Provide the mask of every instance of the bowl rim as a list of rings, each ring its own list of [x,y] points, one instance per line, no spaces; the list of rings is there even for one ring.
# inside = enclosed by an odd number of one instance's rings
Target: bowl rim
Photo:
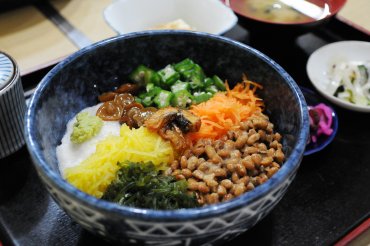
[[[315,60],[322,58],[321,53],[327,51],[325,50],[330,50],[334,49],[336,51],[340,48],[342,54],[351,53],[351,49],[355,46],[359,46],[364,47],[370,51],[370,42],[363,41],[357,40],[348,40],[342,41],[334,42],[327,44],[319,48],[312,53],[309,57],[307,61],[306,68],[306,72],[308,77],[312,84],[318,92],[333,103],[341,107],[346,109],[364,113],[370,113],[370,106],[363,106],[354,104],[341,99],[330,94],[323,90],[319,84],[322,82],[319,80],[315,79],[313,67]],[[323,67],[323,73],[325,70]]]
[[[228,21],[223,24],[221,28],[217,28],[220,29],[216,32],[215,32],[211,34],[222,35],[229,31],[236,25],[238,21],[238,17],[237,16],[232,9],[227,6],[218,0],[207,0],[208,4],[212,4],[218,8],[221,8],[224,13],[228,18]],[[103,17],[106,23],[117,33],[121,35],[129,33],[120,31],[118,27],[112,19],[109,13],[113,11],[112,9],[114,9],[118,5],[122,3],[128,2],[131,0],[116,0],[105,7],[103,13]],[[178,18],[181,19],[183,18]]]
[[[283,68],[270,58],[259,51],[251,47],[233,40],[220,36],[207,33],[188,31],[158,30],[160,31],[150,31],[136,32],[110,38],[96,43],[82,49],[73,54],[55,66],[41,81],[37,87],[31,99],[26,113],[25,128],[25,136],[28,149],[36,169],[44,175],[39,175],[43,177],[57,189],[67,193],[67,195],[87,206],[112,214],[123,216],[127,218],[144,219],[153,221],[186,221],[212,217],[250,205],[256,201],[281,185],[298,169],[309,133],[308,118],[308,112],[306,103],[302,93],[294,80]],[[52,77],[70,63],[94,49],[120,40],[146,36],[160,36],[162,35],[173,35],[194,36],[207,39],[211,39],[225,44],[234,46],[251,53],[261,59],[268,64],[285,79],[286,84],[290,87],[299,105],[300,111],[300,127],[296,144],[292,150],[290,155],[278,172],[262,185],[258,186],[253,190],[231,200],[213,205],[196,208],[172,210],[162,210],[146,209],[123,206],[96,198],[81,191],[76,188],[63,179],[59,172],[53,170],[48,164],[42,154],[42,147],[36,142],[35,119],[35,111],[41,96],[51,81]]]
[[[281,22],[265,20],[260,18],[252,17],[254,16],[247,15],[241,11],[240,10],[239,8],[235,8],[229,3],[233,0],[222,0],[222,1],[225,5],[229,7],[239,16],[243,18],[244,18],[258,22],[264,23],[265,24],[269,24],[277,26],[283,26],[290,27],[288,26],[307,25],[312,24],[317,22],[321,22],[327,20],[332,17],[336,15],[343,7],[346,4],[347,0],[340,0],[342,1],[339,6],[338,5],[336,9],[335,7],[335,11],[331,12],[323,18],[315,20],[316,19],[305,21],[295,22],[289,23],[291,22]]]

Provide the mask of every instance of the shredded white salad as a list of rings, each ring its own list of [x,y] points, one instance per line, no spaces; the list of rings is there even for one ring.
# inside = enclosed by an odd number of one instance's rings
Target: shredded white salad
[[[335,63],[332,68],[328,75],[333,84],[337,85],[337,88],[334,93],[334,96],[357,105],[364,106],[370,105],[370,75],[369,77],[370,69],[370,61],[363,62],[347,61],[345,62]]]

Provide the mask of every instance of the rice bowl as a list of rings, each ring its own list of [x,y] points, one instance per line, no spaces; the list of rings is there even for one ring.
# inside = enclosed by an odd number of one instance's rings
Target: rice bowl
[[[308,134],[308,118],[306,104],[298,87],[288,74],[277,64],[259,52],[247,46],[225,38],[194,32],[182,32],[154,31],[127,35],[103,41],[80,51],[56,66],[43,80],[33,96],[27,115],[26,128],[27,144],[38,172],[50,193],[61,207],[75,220],[90,231],[122,243],[133,242],[147,242],[160,244],[166,241],[171,242],[175,237],[181,243],[187,242],[194,245],[201,243],[218,243],[232,238],[251,227],[267,214],[281,198],[294,177],[302,157]],[[124,81],[132,69],[142,63],[152,67],[161,68],[169,62],[179,61],[189,56],[203,65],[206,72],[210,74],[217,74],[232,81],[237,81],[244,71],[252,80],[262,82],[265,89],[261,95],[265,102],[269,117],[283,136],[283,144],[287,159],[279,171],[266,182],[252,191],[226,202],[199,208],[160,211],[127,207],[104,201],[85,194],[63,180],[58,169],[55,150],[65,131],[65,126],[71,118],[84,108],[96,104],[96,97],[103,91],[108,91],[120,81]],[[152,232],[145,230],[148,226],[159,229]],[[277,92],[285,91],[285,96],[282,100]],[[224,221],[223,226],[216,226],[219,220]],[[124,57],[129,57],[130,65]],[[139,49],[147,52],[134,52]],[[149,45],[150,49],[143,49]],[[54,91],[61,92],[55,95]]]

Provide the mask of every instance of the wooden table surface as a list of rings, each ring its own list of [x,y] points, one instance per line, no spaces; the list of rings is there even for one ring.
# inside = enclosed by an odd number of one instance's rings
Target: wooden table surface
[[[27,6],[0,14],[0,50],[9,54],[17,61],[21,71],[21,75],[25,75],[56,63],[72,53],[79,50],[55,25],[34,6]],[[106,6],[110,4],[113,0],[101,0],[97,1],[85,0],[54,0],[50,2],[68,22],[69,21],[73,26],[84,34],[94,42],[96,42],[117,35],[105,21],[103,16],[103,12]]]
[[[343,21],[352,26],[359,29],[364,32],[370,35],[370,1],[368,0],[347,0],[346,4],[340,12],[339,12],[337,17],[342,21]]]

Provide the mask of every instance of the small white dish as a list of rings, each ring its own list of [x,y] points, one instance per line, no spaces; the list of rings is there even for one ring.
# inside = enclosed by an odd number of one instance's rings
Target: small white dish
[[[233,11],[218,0],[116,0],[105,9],[104,14],[105,19],[110,26],[120,34],[153,29],[151,28],[180,19],[184,21],[191,27],[197,31],[220,35],[231,29],[237,22],[237,18]]]
[[[308,60],[306,68],[308,76],[313,85],[322,95],[333,103],[344,108],[351,110],[370,113],[370,106],[362,106],[351,103],[336,97],[333,95],[337,87],[329,78],[328,72],[330,71],[332,65],[341,61],[353,61],[364,62],[370,60],[370,42],[358,41],[342,41],[329,44],[322,47],[312,53]]]

